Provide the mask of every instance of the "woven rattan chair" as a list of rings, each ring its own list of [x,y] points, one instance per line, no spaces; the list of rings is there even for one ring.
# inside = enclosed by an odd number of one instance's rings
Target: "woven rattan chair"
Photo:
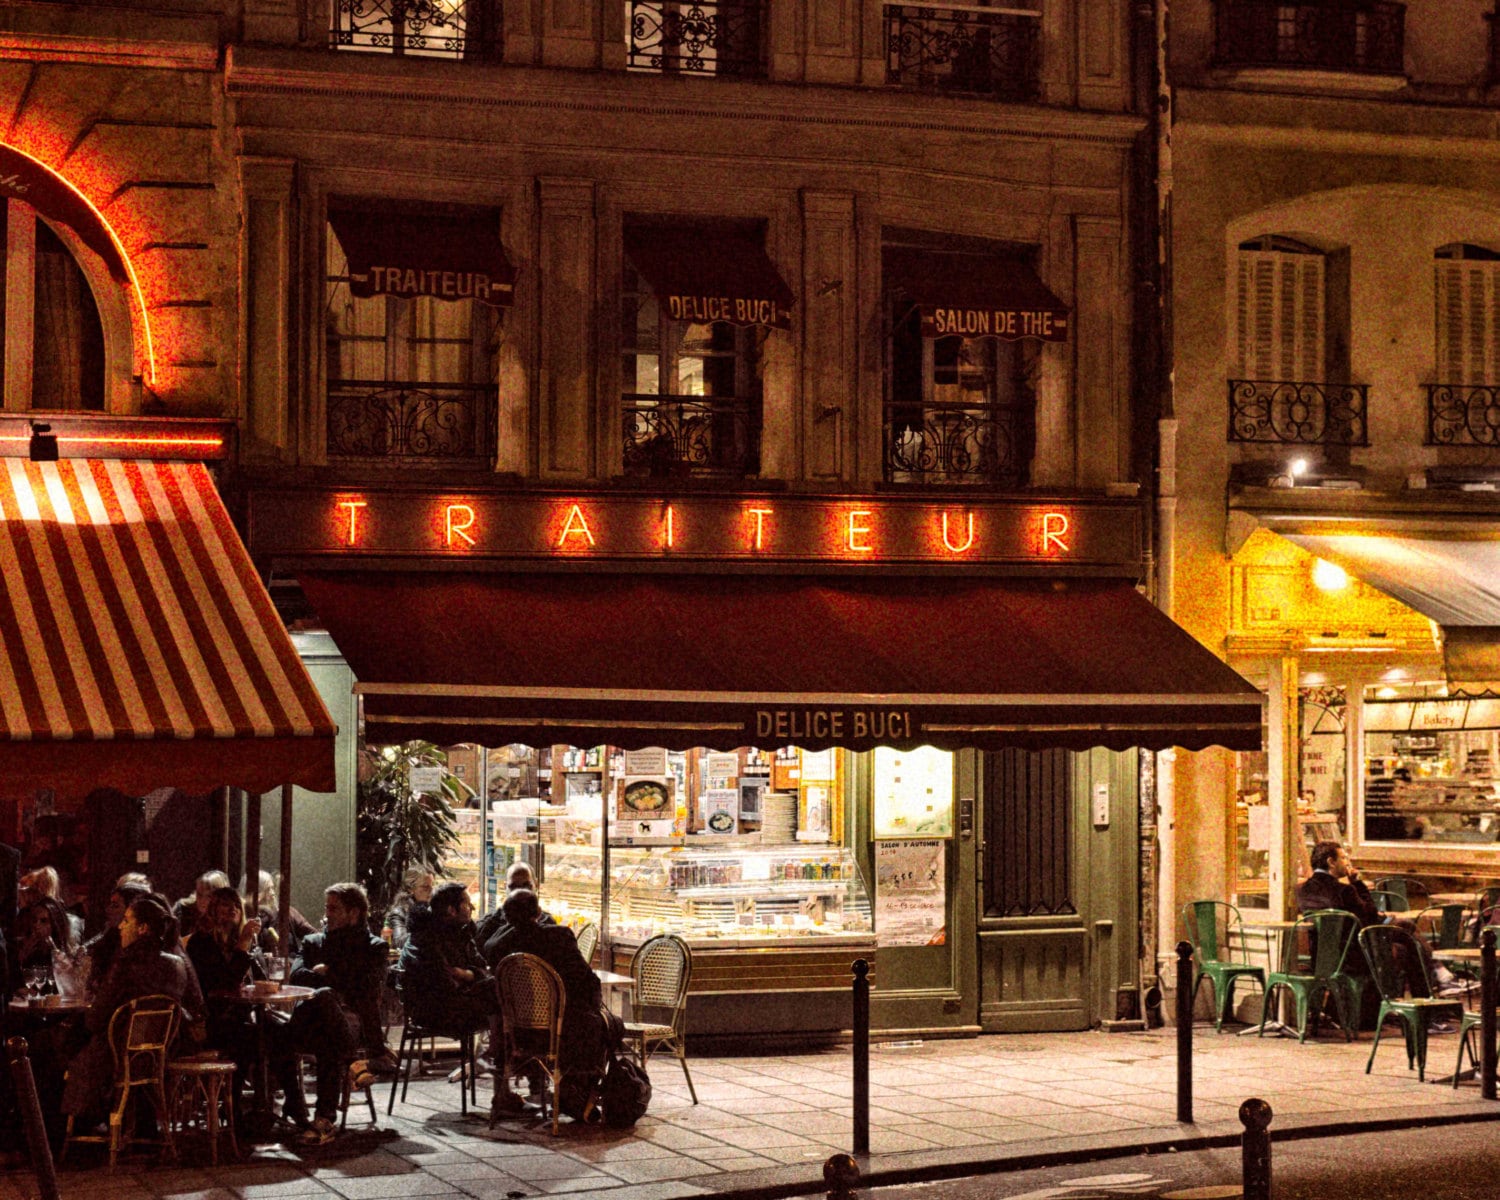
[[[687,1062],[685,1039],[685,1007],[692,970],[692,955],[688,944],[677,934],[665,934],[654,937],[643,943],[632,958],[630,972],[634,981],[633,1009],[635,1014],[658,1019],[625,1022],[626,1036],[636,1039],[637,1056],[643,1068],[653,1052],[661,1046],[671,1050],[681,1064],[694,1105],[698,1102]]]
[[[188,1132],[199,1119],[210,1149],[211,1165],[218,1166],[220,1133],[227,1133],[233,1157],[240,1158],[235,1132],[234,1101],[236,1064],[232,1061],[221,1061],[213,1050],[201,1054],[170,1060],[166,1069],[168,1104],[173,1116],[174,1132]]]
[[[561,1036],[566,1000],[563,981],[554,969],[539,956],[516,952],[501,959],[496,972],[503,1018],[503,1062],[497,1065],[497,1087],[533,1063],[541,1068],[548,1077],[553,1134],[557,1135],[560,1115],[559,1101],[561,1085],[565,1073],[560,1060]]]
[[[135,1143],[160,1144],[164,1156],[176,1157],[171,1118],[165,1090],[165,1071],[170,1047],[179,1019],[178,1003],[171,997],[159,994],[137,998],[118,1007],[111,1019],[107,1033],[115,1064],[114,1101],[108,1120],[108,1132],[103,1135],[74,1134],[75,1116],[68,1117],[61,1158],[73,1144],[107,1144],[110,1170],[115,1169],[120,1151]],[[137,1093],[142,1093],[154,1111],[160,1135],[157,1141],[135,1137],[132,1106]]]
[[[600,939],[600,930],[597,924],[591,921],[579,927],[576,932],[578,949],[585,961],[592,965],[594,954]]]

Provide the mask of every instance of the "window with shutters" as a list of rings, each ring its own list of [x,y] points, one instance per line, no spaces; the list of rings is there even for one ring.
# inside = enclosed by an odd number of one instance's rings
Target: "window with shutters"
[[[1472,244],[1452,244],[1435,251],[1435,341],[1437,382],[1448,384],[1500,384],[1500,252]]]
[[[1323,381],[1325,377],[1326,263],[1322,252],[1283,237],[1265,237],[1241,244],[1238,255],[1236,376],[1243,379],[1270,381]]]

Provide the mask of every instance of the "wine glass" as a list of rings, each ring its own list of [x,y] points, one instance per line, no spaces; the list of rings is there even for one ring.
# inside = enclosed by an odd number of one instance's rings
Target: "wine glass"
[[[40,1002],[47,990],[47,968],[40,966],[33,966],[25,969],[24,976],[24,983],[28,999],[32,1003]]]

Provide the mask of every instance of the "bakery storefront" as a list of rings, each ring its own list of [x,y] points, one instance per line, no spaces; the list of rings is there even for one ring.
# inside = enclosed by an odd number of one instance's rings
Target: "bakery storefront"
[[[250,494],[249,541],[262,568],[297,582],[354,674],[366,746],[423,739],[449,748],[449,767],[476,792],[453,873],[468,882],[482,910],[494,906],[510,861],[533,862],[546,906],[560,919],[601,925],[603,964],[622,969],[641,940],[663,930],[683,934],[695,950],[689,1026],[696,1033],[834,1032],[847,1027],[851,961],[874,959],[878,1027],[929,1032],[1082,1027],[1121,1015],[1138,986],[1140,749],[1259,746],[1262,697],[1140,595],[1140,508],[1132,502],[1069,498],[1001,502],[858,496],[577,494],[498,489],[450,494],[395,488],[261,490]]]

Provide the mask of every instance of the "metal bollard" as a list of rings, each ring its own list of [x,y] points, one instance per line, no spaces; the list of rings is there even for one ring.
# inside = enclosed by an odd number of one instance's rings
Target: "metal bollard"
[[[834,1154],[826,1160],[823,1169],[824,1181],[828,1188],[828,1200],[846,1200],[853,1195],[860,1178],[860,1170],[854,1158],[845,1154]]]
[[[857,959],[853,964],[853,1152],[857,1155],[869,1155],[869,1061],[870,985],[868,980],[869,964],[865,959]]]
[[[1177,1041],[1177,1121],[1193,1124],[1192,1066],[1192,997],[1193,949],[1190,943],[1184,941],[1177,944],[1176,1001]]]
[[[1496,1100],[1497,1043],[1496,1026],[1496,1004],[1500,997],[1497,993],[1496,966],[1496,931],[1486,926],[1481,935],[1481,1013],[1480,1034],[1481,1050],[1479,1067],[1482,1099]]]
[[[59,1200],[59,1192],[53,1159],[28,1054],[28,1044],[24,1038],[18,1036],[7,1039],[6,1046],[14,1087],[24,1124],[24,1130],[33,1171],[37,1181],[40,1200]]]
[[[1268,1128],[1274,1115],[1269,1104],[1259,1098],[1251,1098],[1242,1103],[1239,1110],[1239,1117],[1244,1127],[1242,1138],[1242,1200],[1271,1200],[1271,1142]]]

